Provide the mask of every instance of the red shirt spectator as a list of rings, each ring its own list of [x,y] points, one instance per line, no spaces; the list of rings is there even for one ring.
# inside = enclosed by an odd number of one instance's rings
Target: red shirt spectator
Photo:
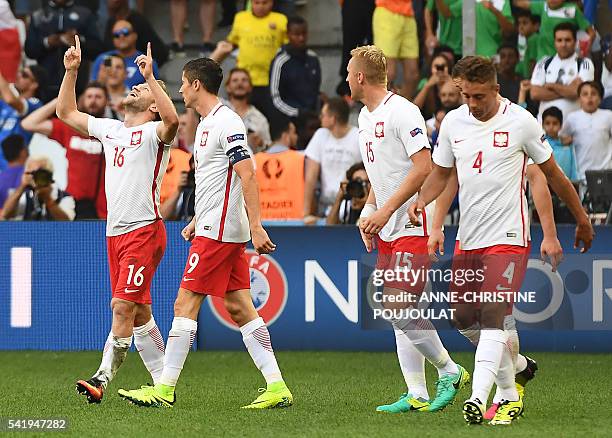
[[[105,220],[107,211],[104,183],[105,164],[101,144],[98,140],[84,136],[57,118],[52,118],[52,131],[48,137],[56,141],[66,149],[66,156],[68,163],[66,192],[70,193],[76,201],[90,199],[95,201],[95,206],[98,217]]]

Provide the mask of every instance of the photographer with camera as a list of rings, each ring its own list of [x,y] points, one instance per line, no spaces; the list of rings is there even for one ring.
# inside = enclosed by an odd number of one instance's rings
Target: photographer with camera
[[[1,219],[6,220],[41,220],[72,221],[75,216],[75,203],[73,198],[65,192],[57,188],[53,179],[53,167],[49,158],[42,156],[32,156],[27,161],[20,185],[8,197],[3,207]]]
[[[363,162],[359,162],[351,166],[346,173],[346,180],[341,181],[339,190],[334,203],[326,220],[326,225],[349,224],[356,224],[358,219],[365,204],[371,187]]]

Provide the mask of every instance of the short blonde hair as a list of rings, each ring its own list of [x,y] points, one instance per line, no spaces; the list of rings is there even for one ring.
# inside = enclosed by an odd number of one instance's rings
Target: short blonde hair
[[[387,85],[387,61],[385,56],[381,49],[374,45],[369,45],[367,46],[360,46],[350,51],[352,58],[358,61],[367,81],[371,84],[376,85]]]

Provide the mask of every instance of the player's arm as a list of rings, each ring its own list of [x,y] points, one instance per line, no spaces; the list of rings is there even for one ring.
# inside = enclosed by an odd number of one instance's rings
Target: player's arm
[[[47,136],[51,135],[53,127],[52,121],[50,119],[55,114],[58,98],[56,98],[34,111],[22,120],[21,125],[25,130]]]
[[[25,109],[27,108],[27,104],[24,99],[19,96],[18,94],[5,79],[0,71],[0,95],[3,101],[15,109],[19,114],[23,114]]]
[[[77,72],[81,62],[81,50],[79,36],[75,34],[75,46],[69,47],[65,53],[64,58],[65,73],[60,88],[56,111],[57,116],[64,122],[81,133],[89,136],[88,127],[88,114],[78,111],[75,88],[77,77]]]
[[[233,165],[234,170],[241,180],[241,184],[250,227],[253,246],[259,254],[268,254],[275,250],[276,245],[271,241],[261,223],[259,196],[258,195],[259,190],[254,168],[250,157],[243,159]]]
[[[458,181],[456,169],[454,166],[451,171],[451,175],[446,186],[441,194],[436,200],[436,202],[432,224],[432,229],[428,241],[428,253],[432,259],[437,261],[436,250],[438,250],[440,255],[444,255],[444,243],[445,237],[442,229],[445,218],[456,195],[458,188]]]
[[[187,241],[191,241],[195,236],[196,221],[196,217],[194,216],[187,226],[185,226],[183,230],[181,232],[182,237]]]
[[[425,180],[421,188],[416,202],[410,205],[408,209],[408,213],[411,223],[416,226],[421,226],[421,221],[419,216],[426,205],[437,199],[447,186],[452,175],[455,164],[455,158],[451,148],[450,131],[449,126],[452,124],[451,117],[446,116],[441,124],[438,139],[438,144],[433,153],[432,158],[434,163],[433,168]]]
[[[378,234],[388,221],[393,213],[411,198],[415,195],[431,171],[431,156],[429,148],[424,148],[410,156],[413,166],[401,184],[398,190],[391,196],[387,202],[370,215],[360,221],[360,227],[366,234]]]
[[[594,235],[594,231],[589,219],[581,204],[579,197],[573,185],[563,172],[556,162],[552,154],[549,159],[538,165],[546,176],[548,183],[561,199],[567,205],[577,222],[574,247],[578,248],[581,241],[583,246],[580,251],[584,254],[591,246]]]
[[[146,54],[142,54],[137,57],[134,62],[138,65],[140,72],[145,79],[154,98],[156,107],[162,121],[162,123],[157,124],[156,132],[159,139],[166,144],[171,144],[175,138],[179,123],[178,114],[170,98],[164,91],[154,76],[153,69],[154,64],[152,56],[151,45],[148,41]]]
[[[543,234],[543,240],[540,248],[542,261],[545,261],[547,256],[551,262],[553,273],[558,265],[561,261],[563,256],[563,251],[560,243],[557,237],[557,232],[554,217],[551,196],[546,177],[536,164],[528,164],[526,175],[529,182],[532,195],[542,228]]]

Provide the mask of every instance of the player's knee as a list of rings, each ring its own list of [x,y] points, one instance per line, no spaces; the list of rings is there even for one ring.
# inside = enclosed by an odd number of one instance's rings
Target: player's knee
[[[113,300],[112,305],[113,319],[120,321],[132,320],[134,319],[136,303],[127,302],[122,300]]]
[[[136,312],[134,319],[134,326],[139,327],[144,325],[148,323],[152,317],[152,313],[150,307],[151,306],[147,306],[142,305],[137,307]]]
[[[492,308],[482,312],[480,318],[480,324],[482,328],[492,328],[503,329],[504,313],[504,309],[502,308],[498,309]]]

